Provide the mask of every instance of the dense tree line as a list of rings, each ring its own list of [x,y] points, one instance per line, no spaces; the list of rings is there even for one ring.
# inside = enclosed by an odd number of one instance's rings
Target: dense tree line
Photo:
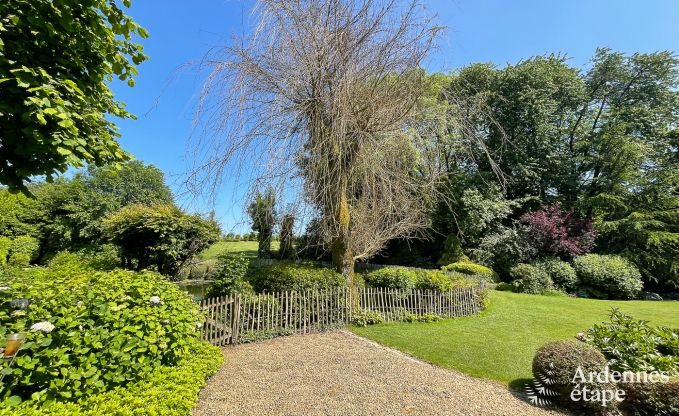
[[[541,227],[576,235],[589,226],[588,236],[592,239],[585,251],[620,254],[634,262],[650,285],[670,289],[679,287],[679,91],[679,59],[671,52],[627,55],[600,48],[586,71],[570,66],[567,57],[558,55],[540,56],[501,68],[488,64],[470,65],[449,76],[434,75],[439,93],[432,110],[441,113],[455,111],[464,113],[472,128],[460,129],[453,125],[440,129],[436,150],[439,161],[450,174],[445,188],[453,203],[440,205],[432,214],[431,240],[416,245],[414,254],[394,240],[386,254],[391,257],[410,256],[409,261],[433,262],[443,257],[446,262],[465,255],[491,263],[506,272],[509,264],[553,254],[567,259],[580,250],[564,244],[566,252],[551,253],[524,231]]]
[[[164,180],[164,174],[156,167],[132,160],[120,168],[91,166],[86,170],[76,172],[72,178],[60,178],[52,183],[42,183],[27,186],[32,195],[14,194],[6,189],[0,189],[0,236],[13,240],[29,237],[37,242],[31,261],[43,264],[63,251],[84,253],[89,258],[112,251],[114,263],[118,257],[121,266],[137,269],[154,268],[164,274],[175,275],[183,264],[219,238],[219,226],[212,220],[185,213],[175,206],[173,195]]]

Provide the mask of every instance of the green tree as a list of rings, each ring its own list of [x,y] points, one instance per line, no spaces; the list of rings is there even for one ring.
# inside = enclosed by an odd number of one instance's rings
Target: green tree
[[[110,117],[133,118],[125,109],[123,104],[115,99],[109,85],[114,77],[132,86],[137,72],[135,67],[146,59],[141,46],[132,41],[133,36],[147,37],[147,32],[126,14],[116,0],[6,0],[0,3],[0,136],[3,140],[0,149],[0,183],[8,185],[10,189],[28,191],[25,184],[33,175],[43,175],[49,178],[66,171],[69,166],[81,166],[85,163],[100,165],[125,161],[128,157],[115,139],[120,136]],[[125,7],[130,7],[130,0],[121,0]]]
[[[277,215],[275,207],[276,197],[275,192],[273,188],[268,188],[264,193],[257,191],[247,209],[247,211],[251,219],[251,223],[252,229],[258,233],[257,237],[258,241],[258,257],[263,258],[269,258],[271,255],[271,243],[274,229],[277,219]]]
[[[136,204],[123,207],[119,211],[108,216],[104,222],[104,234],[113,243],[118,246],[122,256],[121,260],[126,267],[140,270],[154,266],[159,273],[173,277],[188,260],[218,240],[220,235],[220,230],[218,224],[196,215],[186,214],[173,205],[158,205],[150,207]]]

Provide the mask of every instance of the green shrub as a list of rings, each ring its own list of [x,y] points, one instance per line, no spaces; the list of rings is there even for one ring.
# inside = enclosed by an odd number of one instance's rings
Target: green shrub
[[[364,327],[371,325],[382,323],[384,321],[384,317],[377,311],[361,309],[355,312],[354,313],[351,320],[351,323],[357,326]]]
[[[496,282],[499,280],[499,276],[493,270],[488,267],[468,261],[462,261],[450,264],[449,264],[441,268],[443,272],[454,272],[461,273],[467,275],[479,276],[483,278],[489,282]]]
[[[118,247],[126,268],[140,270],[153,267],[161,274],[175,276],[187,261],[211,245],[219,239],[220,232],[218,224],[213,220],[205,219],[198,215],[187,214],[171,204],[162,204],[148,207],[140,204],[132,204],[125,207],[107,217],[103,223],[104,236]]]
[[[477,285],[478,281],[472,277],[463,274],[450,272],[446,273],[436,270],[421,269],[416,271],[417,275],[414,288],[422,290],[435,290],[443,292],[458,287],[468,287]]]
[[[0,267],[4,267],[7,263],[11,245],[11,239],[5,236],[0,236]]]
[[[8,263],[9,266],[20,268],[27,267],[30,265],[31,257],[30,255],[22,253],[14,253],[10,255]]]
[[[417,321],[426,323],[437,322],[443,319],[444,318],[434,313],[426,313],[419,317],[418,317]]]
[[[176,285],[157,274],[148,272],[138,273],[127,271],[98,272],[75,265],[70,261],[50,268],[6,269],[0,273],[0,285],[11,289],[0,292],[0,341],[9,333],[21,332],[27,335],[22,351],[8,371],[6,362],[0,363],[6,374],[0,395],[13,395],[24,399],[73,401],[139,380],[161,365],[174,365],[187,350],[198,334],[199,315],[196,304]],[[9,301],[22,298],[33,300],[25,310],[16,310]]]
[[[0,416],[68,416],[72,415],[87,416],[113,415],[120,416],[148,415],[183,416],[189,415],[197,400],[199,391],[205,384],[206,378],[215,373],[223,361],[223,352],[218,348],[206,343],[193,342],[187,353],[181,355],[176,366],[162,366],[155,369],[142,380],[123,387],[119,387],[104,393],[87,397],[76,403],[60,402],[42,403],[28,401],[15,408],[0,408]]]
[[[568,263],[557,258],[551,258],[540,261],[534,265],[549,275],[553,283],[555,288],[563,290],[569,290],[575,288],[577,281],[577,275],[574,268]]]
[[[631,263],[622,257],[611,255],[588,254],[583,256],[577,257],[574,261],[574,266],[578,279],[578,284],[583,291],[596,298],[634,299],[641,290],[643,286],[639,270]]]
[[[60,252],[53,256],[47,264],[51,267],[60,267],[70,265],[77,267],[91,268],[93,270],[110,271],[120,266],[120,264],[115,246],[109,244],[105,244],[95,248],[84,249],[74,253],[66,251]]]
[[[561,403],[569,407],[578,407],[581,411],[586,409],[590,412],[601,410],[602,402],[590,401],[573,401],[570,396],[574,389],[585,387],[589,389],[610,389],[614,387],[603,383],[577,383],[581,380],[573,380],[577,370],[581,369],[585,375],[590,373],[603,371],[607,364],[606,359],[600,351],[588,344],[575,340],[562,340],[549,343],[541,347],[537,350],[533,360],[532,367],[533,374],[536,380],[548,379],[549,383],[546,387],[558,394],[558,398]],[[607,408],[611,408],[610,402]]]
[[[674,416],[679,415],[679,378],[673,377],[667,382],[654,383],[650,382],[632,383],[625,383],[621,385],[626,394],[625,399],[622,404],[629,414],[637,416]]]
[[[607,358],[612,369],[620,371],[664,371],[675,374],[679,374],[679,330],[667,328],[651,327],[645,320],[638,321],[629,316],[622,313],[613,307],[610,316],[610,323],[595,324],[587,333],[587,341],[597,347]]]
[[[513,281],[512,283],[515,287],[517,292],[535,294],[539,294],[545,291],[553,288],[551,279],[547,273],[535,266],[528,264],[520,264],[511,268],[510,275]]]
[[[10,246],[10,255],[17,253],[25,254],[33,257],[37,254],[39,247],[39,243],[37,239],[30,236],[24,235],[22,236],[18,236],[13,239]]]
[[[39,241],[33,237],[24,235],[15,237],[11,242],[9,248],[9,264],[16,267],[25,267],[29,265],[30,261],[36,257],[39,249]]]
[[[226,295],[234,293],[248,293],[252,292],[252,287],[245,279],[247,274],[250,262],[242,253],[236,254],[228,253],[219,257],[218,262],[217,271],[214,276],[214,280],[211,286],[207,289],[206,297],[214,297]]]
[[[276,263],[265,265],[252,265],[248,273],[248,281],[256,292],[299,291],[319,289],[325,289],[335,287],[342,287],[346,285],[346,280],[341,274],[327,267],[308,262],[303,263],[287,262],[276,262]]]
[[[495,287],[495,290],[502,291],[507,291],[512,292],[516,290],[516,287],[512,284],[503,282],[499,282]]]
[[[402,267],[386,267],[371,271],[364,276],[365,282],[369,287],[376,287],[402,290],[412,288],[417,280],[417,273],[415,270]]]

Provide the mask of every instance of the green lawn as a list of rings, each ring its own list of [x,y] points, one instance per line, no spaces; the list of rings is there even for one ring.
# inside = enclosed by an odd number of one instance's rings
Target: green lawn
[[[607,312],[614,306],[638,319],[645,319],[656,325],[679,327],[679,302],[625,301],[608,301],[531,295],[492,291],[490,295],[490,307],[479,316],[445,320],[437,323],[387,323],[364,328],[352,327],[351,330],[357,334],[405,352],[437,365],[458,370],[471,375],[494,380],[518,387],[531,377],[531,363],[535,350],[548,341],[575,337],[578,332],[586,330],[593,324],[607,320]]]
[[[258,242],[254,241],[228,242],[221,241],[214,244],[199,255],[200,260],[204,260],[217,258],[221,254],[226,252],[233,253],[243,252],[246,257],[257,257]],[[279,247],[279,242],[275,240],[272,244],[272,250],[276,251]]]

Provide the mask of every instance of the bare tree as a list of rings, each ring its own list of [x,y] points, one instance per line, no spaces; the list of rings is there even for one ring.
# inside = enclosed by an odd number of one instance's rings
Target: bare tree
[[[434,47],[439,27],[435,26],[419,0],[406,4],[393,0],[260,0],[253,13],[258,25],[250,34],[209,55],[204,61],[212,69],[203,91],[199,113],[212,135],[201,137],[197,144],[196,167],[190,177],[190,185],[202,189],[209,183],[215,191],[226,170],[233,169],[276,184],[298,184],[297,195],[315,213],[317,230],[325,247],[331,250],[334,264],[353,285],[354,261],[371,257],[393,238],[418,236],[428,225],[427,208],[431,206],[442,178],[438,163],[425,160],[432,146],[427,135],[416,127],[420,109],[418,104],[426,91],[427,75],[420,67],[424,59]]]

